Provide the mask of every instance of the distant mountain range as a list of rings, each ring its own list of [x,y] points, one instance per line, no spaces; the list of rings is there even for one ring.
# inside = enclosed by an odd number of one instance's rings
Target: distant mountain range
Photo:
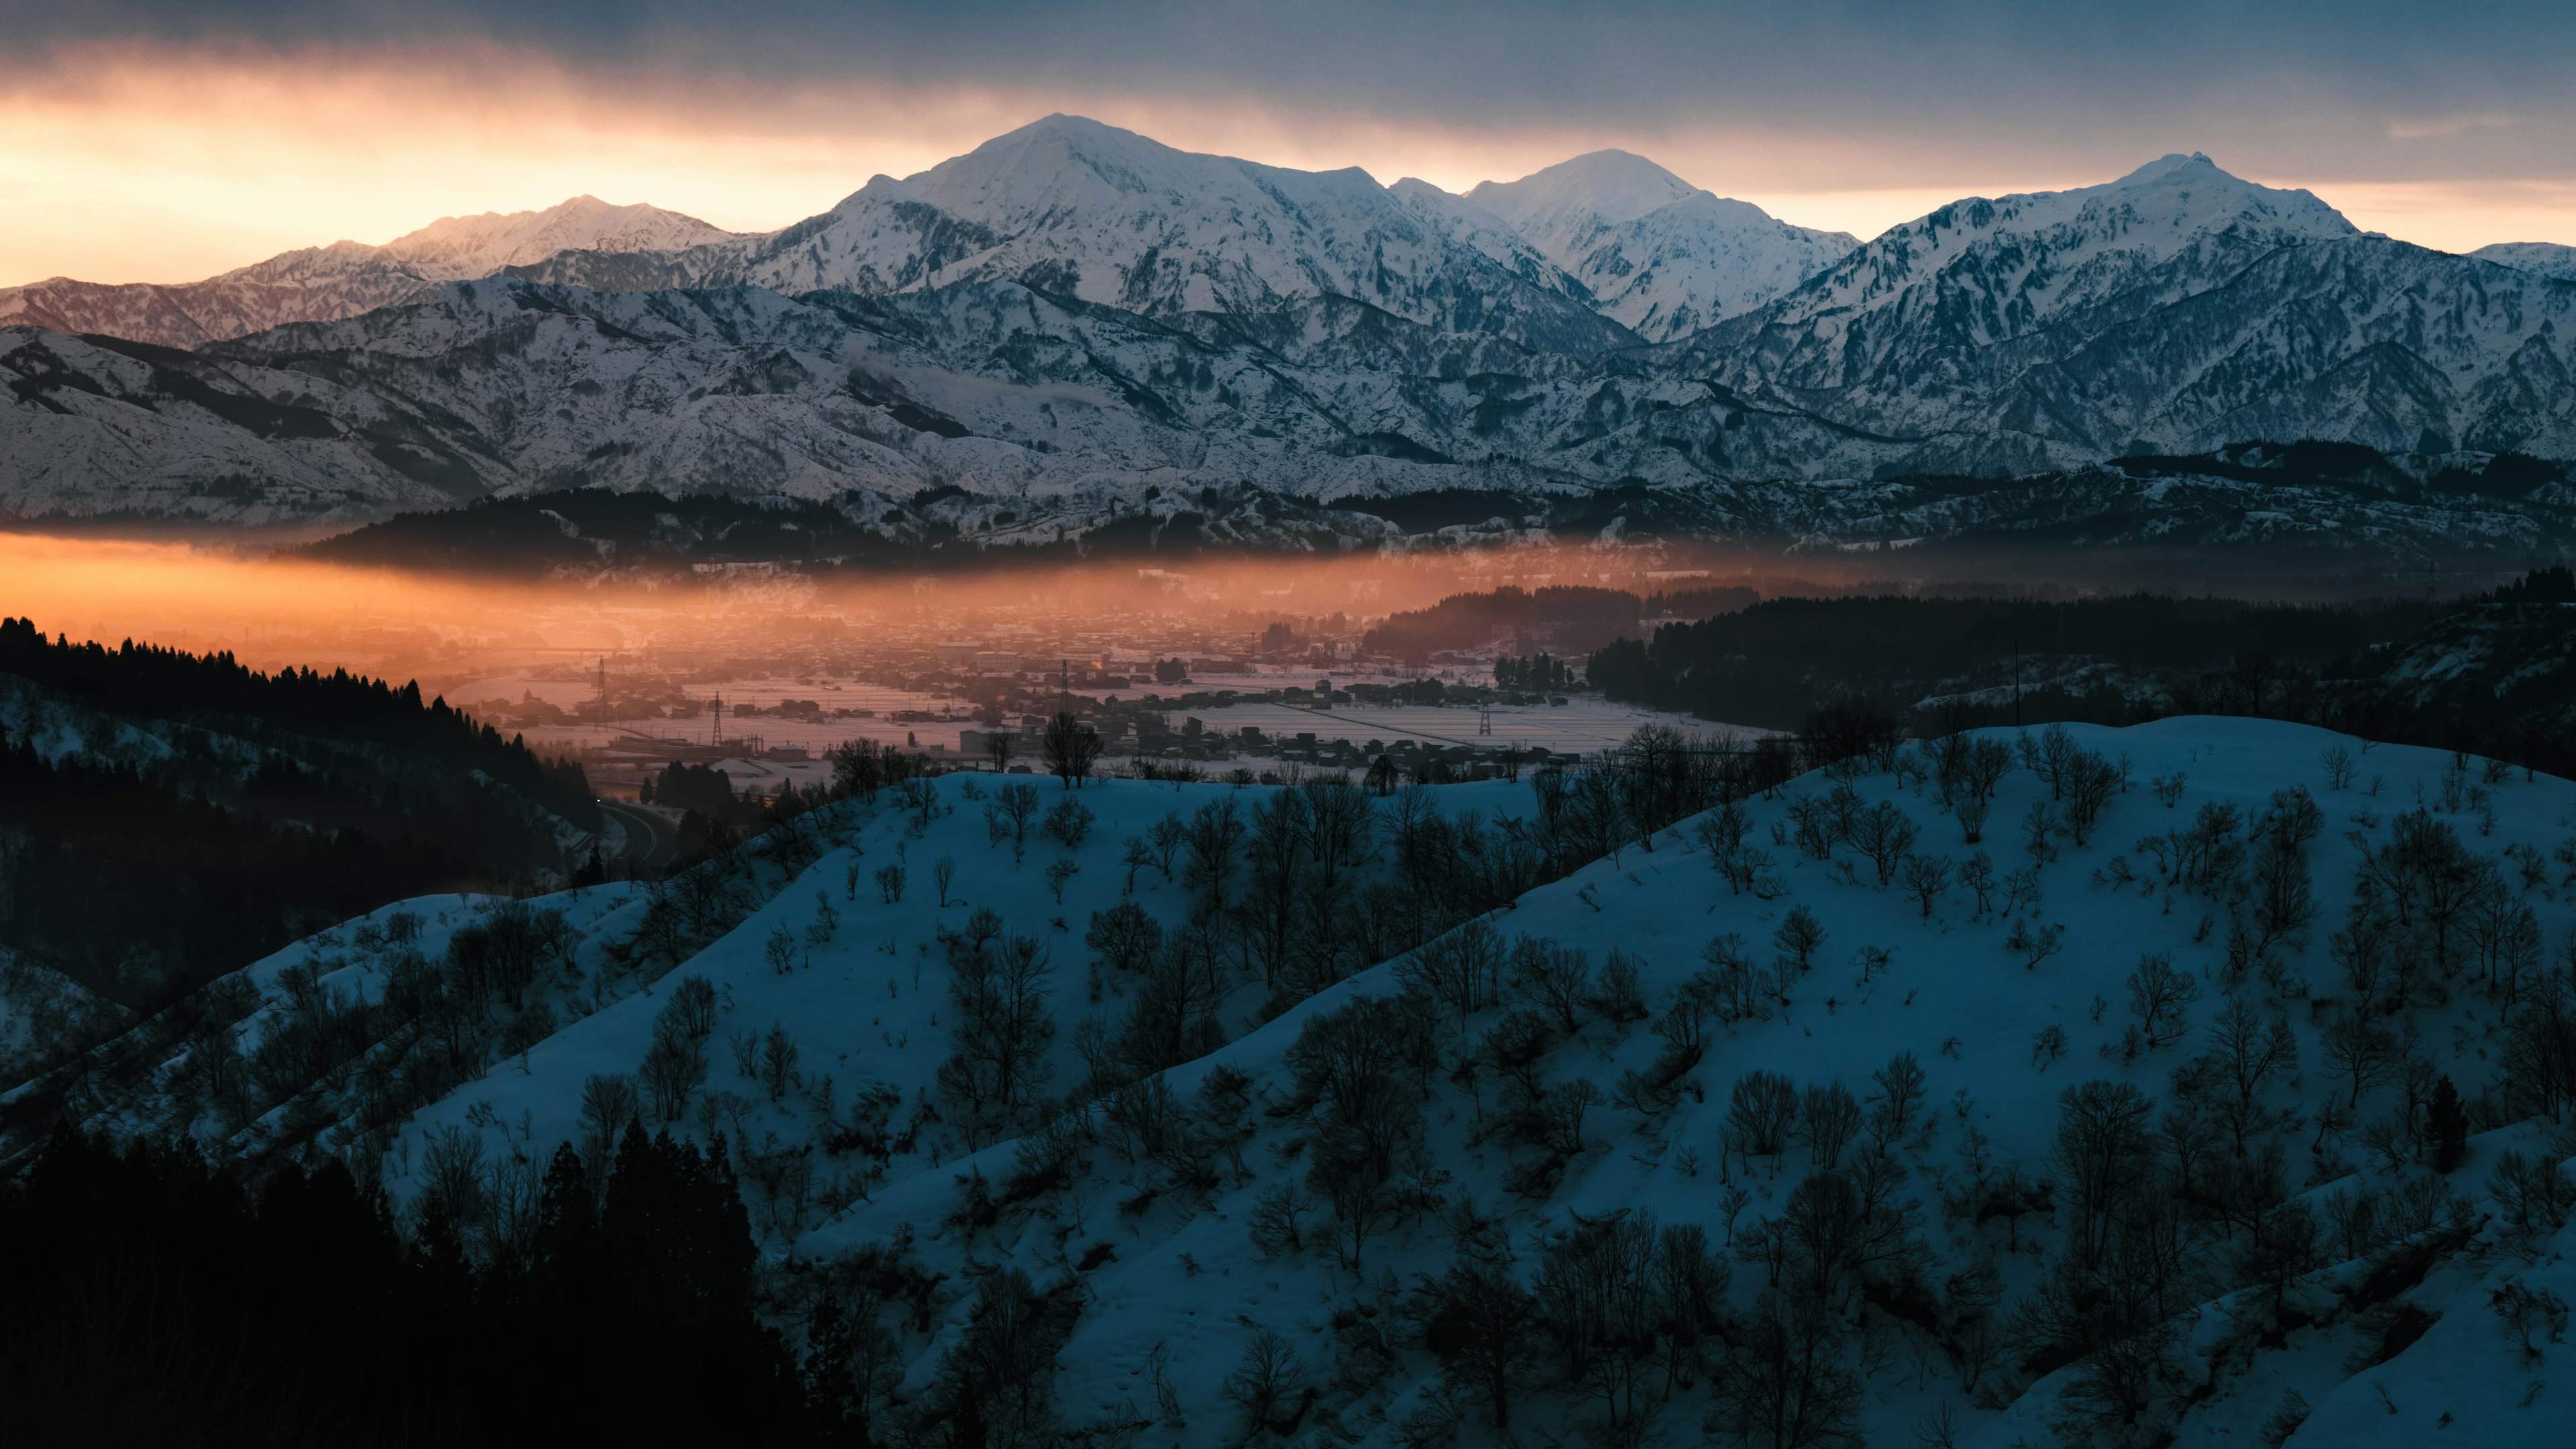
[[[585,195],[542,211],[445,218],[379,247],[348,241],[293,251],[202,281],[178,285],[90,283],[62,277],[0,291],[0,325],[30,325],[68,333],[93,333],[173,347],[192,347],[296,322],[336,320],[419,298],[444,283],[489,277],[512,265],[541,261],[569,249],[620,252],[680,249],[730,239],[733,234],[680,214],[645,205],[616,206]]]
[[[1866,242],[1784,224],[1621,152],[1601,152],[1467,194],[1185,153],[1086,119],[1052,116],[909,179],[877,178],[833,210],[772,234],[733,236],[671,213],[580,200],[549,212],[448,221],[378,249],[342,243],[185,288],[91,289],[58,281],[0,296],[25,322],[0,328],[0,508],[21,517],[119,515],[323,528],[478,499],[588,486],[844,502],[854,521],[887,528],[884,500],[964,495],[958,526],[1024,538],[1034,519],[1070,540],[1112,521],[1207,508],[1199,496],[1296,500],[1302,508],[1433,494],[1524,501],[1490,510],[1506,521],[1591,496],[1722,500],[1660,511],[1724,532],[1728,493],[1828,485],[1834,518],[1875,479],[2073,476],[2123,456],[2192,457],[2259,440],[2358,443],[2417,480],[2516,454],[2576,458],[2576,291],[2568,248],[2523,243],[2459,257],[2360,232],[2314,195],[2247,184],[2200,156],[2169,156],[2101,187],[1957,202]],[[2125,536],[2149,536],[2165,489],[2126,502]],[[2547,507],[2564,470],[2512,470]],[[2558,526],[2537,515],[2502,532],[2546,540]]]

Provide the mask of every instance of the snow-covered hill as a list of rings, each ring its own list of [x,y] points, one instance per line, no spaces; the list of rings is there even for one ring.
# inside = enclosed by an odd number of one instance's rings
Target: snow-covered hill
[[[1637,842],[1387,962],[1347,957],[1369,931],[1401,931],[1460,828],[1496,843],[1552,817],[1531,786],[1494,783],[1381,801],[1331,881],[1312,846],[1196,873],[1180,838],[1160,864],[1154,822],[1234,807],[1254,841],[1300,791],[1119,782],[1037,799],[1091,813],[1072,845],[987,822],[1000,780],[946,777],[929,796],[833,810],[709,879],[506,902],[439,897],[353,921],[247,973],[222,1029],[100,1099],[96,1123],[193,1131],[223,1152],[354,1154],[412,1211],[429,1200],[502,1234],[558,1141],[590,1152],[626,1114],[732,1144],[781,1310],[857,1281],[888,1372],[864,1386],[879,1414],[916,1402],[996,1294],[1032,1292],[1042,1401],[1072,1427],[1157,1444],[1227,1442],[1271,1423],[1349,1443],[1481,1442],[1607,1434],[1629,1444],[1732,1438],[1780,1401],[1865,1442],[2554,1442],[2545,1406],[2565,1389],[2570,1134],[2576,977],[2553,945],[2576,921],[2565,862],[2576,784],[2264,721],[2182,718],[2126,730],[1981,737],[2000,757],[1809,775]],[[462,1037],[439,1018],[308,1080],[285,1068],[354,1013],[414,1002],[443,960],[493,962],[524,938],[533,977]],[[415,1112],[400,1085],[463,1050],[464,1077]]]
[[[1526,241],[1586,286],[1603,312],[1650,340],[1670,341],[1753,309],[1816,275],[1859,245],[1853,236],[1781,223],[1750,203],[1715,196],[1630,153],[1609,149],[1573,158],[1511,183],[1484,182],[1466,193],[1465,201],[1500,218]]]
[[[645,205],[616,206],[585,195],[541,211],[448,217],[378,247],[346,240],[291,252],[188,285],[100,284],[59,277],[19,287],[0,288],[0,325],[31,325],[72,334],[95,333],[181,349],[298,322],[334,320],[412,300],[445,282],[478,278],[575,248],[614,253],[673,250],[726,239],[731,234],[686,216]]]
[[[2526,242],[2489,244],[2469,252],[2469,256],[2563,280],[2576,280],[2576,246],[2556,243]]]

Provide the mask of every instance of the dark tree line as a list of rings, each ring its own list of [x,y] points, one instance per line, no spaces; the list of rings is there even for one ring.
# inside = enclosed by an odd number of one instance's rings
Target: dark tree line
[[[517,738],[508,739],[437,698],[424,704],[416,682],[400,686],[347,672],[289,668],[270,674],[247,668],[227,652],[200,655],[126,641],[113,650],[91,641],[75,645],[62,636],[49,643],[31,619],[0,619],[0,673],[13,674],[95,708],[140,718],[177,720],[237,718],[292,732],[381,746],[482,771],[579,825],[595,823],[594,799],[578,764],[544,761]]]
[[[1507,631],[1547,631],[1575,650],[1594,647],[1635,628],[1641,606],[1636,594],[1585,586],[1547,586],[1530,592],[1508,585],[1490,592],[1453,594],[1429,609],[1396,613],[1362,637],[1366,652],[1389,654],[1420,664],[1433,650],[1474,648]]]
[[[2245,655],[2303,664],[2311,672],[2415,633],[2432,611],[2420,602],[2346,606],[2297,606],[2140,594],[2069,602],[1898,596],[1772,599],[1706,621],[1660,627],[1651,641],[1621,639],[1592,655],[1586,676],[1609,697],[1770,728],[1794,728],[1807,713],[1842,695],[1909,701],[1962,678],[1983,686],[2011,683],[2015,659],[2103,657],[2140,669],[2196,672],[2218,669]],[[2068,719],[2125,724],[2127,703],[2034,687],[2024,693],[2022,724]]]
[[[107,999],[149,1012],[330,922],[481,872],[481,861],[404,834],[388,839],[353,824],[322,830],[272,824],[256,807],[231,809],[134,768],[48,760],[25,741],[0,740],[0,824],[20,834],[0,879],[0,934],[13,946]]]
[[[452,1225],[434,1215],[407,1241],[384,1204],[335,1162],[246,1184],[181,1150],[57,1134],[26,1173],[0,1187],[0,1361],[0,1444],[478,1445],[499,1442],[856,1442],[831,1395],[812,1395],[781,1337],[754,1317],[754,1248],[723,1144],[709,1151],[631,1126],[604,1161],[558,1149],[519,1233],[498,1251],[469,1255]]]

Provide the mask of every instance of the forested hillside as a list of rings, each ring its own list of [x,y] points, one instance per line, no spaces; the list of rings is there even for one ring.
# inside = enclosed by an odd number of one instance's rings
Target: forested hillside
[[[201,656],[127,643],[115,649],[45,638],[30,620],[0,620],[0,825],[10,833],[0,863],[0,1054],[78,1048],[102,1031],[185,1000],[209,982],[324,926],[402,898],[465,883],[560,881],[587,857],[598,814],[578,766],[551,763],[410,686],[315,670],[251,671],[227,655]]]
[[[1864,710],[1843,710],[1786,739],[1728,747],[1647,731],[1609,760],[1513,782],[1373,794],[1331,778],[1284,786],[956,777],[889,781],[855,758],[840,796],[664,881],[609,883],[520,901],[434,896],[343,923],[228,980],[190,1031],[136,1030],[119,1081],[82,1099],[83,1131],[190,1141],[255,1181],[385,1193],[414,1295],[438,1277],[475,1283],[495,1346],[549,1325],[599,1352],[652,1283],[689,1282],[723,1356],[671,1408],[693,1425],[725,1383],[774,1442],[1190,1445],[1209,1442],[1934,1444],[2546,1442],[2565,1301],[2576,1085],[2575,786],[2482,760],[2250,718],[1902,737]],[[56,1145],[60,1182],[115,1176],[96,1149]],[[605,1263],[631,1265],[637,1288],[564,1290]]]

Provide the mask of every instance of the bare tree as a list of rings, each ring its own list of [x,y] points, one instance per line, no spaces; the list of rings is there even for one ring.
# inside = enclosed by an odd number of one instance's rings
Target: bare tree
[[[2128,1202],[2146,1190],[2154,1169],[2155,1153],[2150,1131],[2154,1102],[2133,1085],[2097,1080],[2066,1089],[2061,1095],[2061,1123],[2056,1139],[2055,1164],[2073,1215],[2070,1245],[2078,1261],[2087,1268],[2099,1266],[2110,1245],[2113,1219]]]
[[[1089,775],[1103,748],[1103,743],[1096,729],[1082,722],[1069,712],[1059,712],[1051,722],[1043,735],[1043,748],[1050,772],[1056,775],[1067,789],[1078,788]]]
[[[2247,1157],[2252,1139],[2279,1119],[2266,1109],[2261,1096],[2273,1083],[2298,1069],[2298,1041],[2285,1018],[2276,1015],[2268,1019],[2249,1002],[2230,1000],[2209,1026],[2209,1050],[2189,1066],[2188,1075],[2205,1089],[2214,1089],[2222,1123],[2229,1131],[2237,1158]]]
[[[1244,823],[1230,794],[1220,800],[1204,803],[1192,817],[1185,833],[1191,858],[1190,871],[1193,882],[1201,886],[1220,910],[1226,905],[1225,887],[1244,837]]]
[[[2131,1007],[2148,1048],[2162,1048],[2188,1031],[2187,1008],[2201,996],[2197,978],[2174,968],[2170,951],[2141,955],[2137,969],[2128,977]]]
[[[1774,943],[1783,962],[1801,974],[1811,970],[1816,952],[1830,935],[1812,909],[1802,904],[1791,909],[1775,932]]]
[[[1875,867],[1878,884],[1883,888],[1891,882],[1899,865],[1911,850],[1919,832],[1905,812],[1891,802],[1880,801],[1855,816],[1848,835],[1854,845]]]
[[[1838,1166],[1842,1153],[1860,1126],[1862,1111],[1850,1090],[1838,1081],[1811,1085],[1802,1092],[1795,1134],[1809,1144],[1813,1163],[1819,1167]]]
[[[1743,1441],[1770,1449],[1861,1449],[1860,1417],[1866,1387],[1842,1357],[1840,1322],[1820,1300],[1774,1291],[1764,1293],[1739,1328],[1741,1340],[1728,1355],[1721,1387],[1724,1422]]]
[[[1513,942],[1510,970],[1513,983],[1521,992],[1547,1010],[1556,1020],[1560,1029],[1570,1035],[1580,1028],[1582,1008],[1591,992],[1592,974],[1584,952],[1560,946],[1550,939],[1522,935]]]
[[[2349,1083],[2348,1108],[2357,1108],[2360,1096],[2387,1079],[2402,1055],[2402,1047],[2395,1035],[2356,1006],[2340,1013],[2327,1024],[2320,1038],[2324,1060],[2337,1077]]]
[[[1043,833],[1062,844],[1067,850],[1078,850],[1086,839],[1096,819],[1095,813],[1076,799],[1061,798],[1045,812],[1042,828]]]
[[[1949,856],[1915,854],[1907,856],[1901,871],[1901,879],[1908,893],[1918,900],[1924,918],[1929,919],[1950,885],[1956,869]]]
[[[1168,812],[1150,828],[1149,842],[1159,869],[1167,883],[1173,880],[1177,858],[1188,837],[1187,827],[1176,812]]]
[[[1306,1372],[1288,1340],[1273,1329],[1261,1328],[1253,1335],[1237,1367],[1226,1376],[1223,1387],[1226,1398],[1244,1414],[1253,1433],[1264,1434],[1275,1428],[1291,1400],[1302,1399]]]
[[[1141,969],[1161,947],[1165,935],[1159,923],[1141,907],[1129,901],[1092,914],[1085,939],[1103,965],[1124,973]]]
[[[1433,1290],[1438,1308],[1433,1321],[1433,1347],[1442,1359],[1444,1377],[1460,1382],[1484,1399],[1496,1430],[1508,1430],[1512,1397],[1535,1358],[1536,1300],[1501,1266],[1462,1259],[1437,1281]]]
[[[1081,866],[1069,856],[1063,856],[1050,863],[1044,873],[1056,904],[1063,904],[1065,887],[1071,878],[1080,872]]]
[[[1396,977],[1456,1014],[1456,1027],[1463,1032],[1471,1015],[1498,1004],[1505,956],[1502,940],[1489,924],[1479,918],[1425,944],[1395,966]]]
[[[1039,796],[1034,786],[1023,782],[1002,786],[996,793],[994,804],[987,808],[997,813],[1000,820],[1007,823],[1016,861],[1024,856],[1029,823],[1037,816],[1040,805]]]
[[[1783,1075],[1757,1069],[1740,1077],[1733,1088],[1725,1128],[1733,1148],[1747,1157],[1761,1156],[1777,1158],[1784,1150],[1798,1115],[1798,1094],[1793,1083]]]
[[[938,1072],[941,1090],[964,1109],[971,1141],[992,1122],[1011,1120],[1042,1089],[1047,1073],[1043,1049],[1054,1028],[1046,1007],[1052,970],[1045,946],[1032,937],[999,935],[999,918],[978,909],[967,934],[947,937],[954,1051]]]
[[[1364,791],[1341,780],[1308,780],[1302,787],[1306,803],[1306,844],[1314,862],[1318,889],[1329,900],[1338,900],[1342,873],[1368,859],[1374,832],[1376,807]]]
[[[2338,739],[2327,746],[2322,755],[2321,762],[2325,770],[2330,791],[2340,792],[2351,787],[2357,774],[2357,761],[2352,751],[2344,741]]]
[[[1150,843],[1142,837],[1130,837],[1125,844],[1120,863],[1125,870],[1121,897],[1133,897],[1137,875],[1142,869],[1155,863],[1155,854]]]
[[[955,877],[957,864],[953,857],[943,855],[934,862],[932,873],[940,907],[944,909],[949,903],[949,893]]]

